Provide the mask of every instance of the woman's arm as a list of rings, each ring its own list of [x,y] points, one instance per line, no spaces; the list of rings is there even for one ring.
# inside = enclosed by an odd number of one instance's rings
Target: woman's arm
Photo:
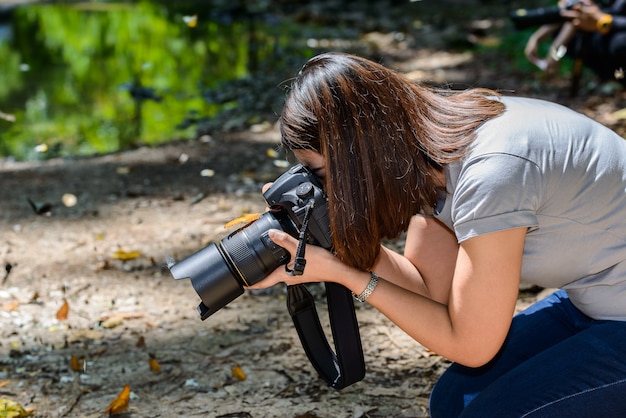
[[[382,246],[380,255],[372,270],[381,276],[399,286],[439,302],[447,304],[459,246],[456,237],[452,231],[435,218],[416,215],[411,221],[407,233],[404,256]]]
[[[447,304],[429,298],[397,284],[410,282],[414,275],[404,262],[399,262],[394,268],[395,257],[381,262],[385,266],[380,270],[382,279],[367,301],[417,341],[439,354],[459,363],[475,367],[486,363],[495,355],[501,346],[508,331],[516,303],[526,227],[482,235],[469,239],[460,245],[456,261]],[[279,282],[290,284],[334,280],[359,295],[366,287],[369,281],[369,274],[350,267],[341,262],[328,251],[311,245],[307,249],[307,266],[303,276],[291,277],[281,268],[277,269],[264,280],[256,284],[255,288],[268,287]],[[298,241],[282,231],[271,231],[271,239],[294,254]]]
[[[450,299],[447,305],[413,295],[399,289],[384,280],[367,300],[392,321],[420,343],[439,354],[459,363],[474,367],[485,364],[497,353],[507,334],[514,311],[517,298],[522,256],[526,227],[482,235],[469,239],[460,246],[450,293]]]

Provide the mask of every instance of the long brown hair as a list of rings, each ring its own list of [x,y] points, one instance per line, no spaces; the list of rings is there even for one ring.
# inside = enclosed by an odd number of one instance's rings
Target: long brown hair
[[[325,164],[325,188],[329,201],[329,215],[335,253],[345,262],[365,271],[374,264],[379,252],[381,239],[394,238],[407,229],[411,217],[420,212],[432,210],[436,203],[438,186],[433,173],[444,165],[463,157],[474,138],[476,129],[484,122],[502,113],[505,107],[502,103],[486,96],[497,96],[496,92],[485,89],[474,89],[458,92],[424,87],[381,65],[360,57],[339,53],[327,53],[311,58],[299,72],[290,89],[281,117],[282,144],[290,149],[309,149],[322,154]]]

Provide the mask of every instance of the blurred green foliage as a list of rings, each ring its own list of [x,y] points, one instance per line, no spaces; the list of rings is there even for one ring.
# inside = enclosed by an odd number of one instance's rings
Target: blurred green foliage
[[[138,144],[155,144],[169,140],[190,138],[197,135],[197,121],[221,122],[220,113],[237,107],[238,97],[223,100],[213,92],[224,84],[251,78],[261,82],[264,74],[272,74],[273,97],[280,96],[279,79],[283,80],[297,67],[286,60],[303,62],[312,53],[306,46],[286,52],[284,48],[293,48],[297,25],[281,19],[267,20],[271,15],[255,10],[246,10],[237,18],[201,9],[196,15],[186,15],[187,10],[174,8],[175,4],[143,1],[136,3],[89,3],[32,5],[17,8],[11,17],[12,38],[0,42],[0,112],[15,118],[14,122],[0,118],[0,156],[13,156],[19,159],[38,158],[37,145],[45,144],[46,156],[65,155],[84,155],[114,151]],[[261,106],[273,106],[269,100],[251,100]],[[252,116],[242,112],[239,123],[246,123]],[[253,94],[250,90],[236,92],[245,96]],[[269,115],[278,109],[264,109]]]

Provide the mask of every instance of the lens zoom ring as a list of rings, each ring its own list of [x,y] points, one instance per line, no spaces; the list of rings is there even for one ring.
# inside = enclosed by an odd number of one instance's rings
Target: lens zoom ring
[[[248,244],[244,234],[239,233],[232,236],[223,243],[227,254],[233,266],[237,269],[239,274],[246,283],[246,285],[250,285],[250,279],[258,276],[262,274],[256,261],[257,257],[253,249]]]

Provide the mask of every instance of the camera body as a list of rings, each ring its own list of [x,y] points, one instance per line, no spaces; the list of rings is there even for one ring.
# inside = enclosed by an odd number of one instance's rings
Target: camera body
[[[581,2],[581,0],[567,0],[563,7],[556,6],[543,8],[529,9],[520,8],[511,13],[510,17],[516,29],[521,30],[531,27],[540,26],[546,24],[563,22],[565,19],[560,14],[561,10],[566,9],[570,9]]]
[[[263,279],[279,266],[287,264],[291,258],[289,252],[277,245],[269,237],[268,232],[271,228],[281,230],[297,238],[302,235],[304,223],[306,242],[331,250],[332,241],[329,223],[327,198],[318,179],[306,168],[299,164],[292,167],[278,178],[263,194],[269,208],[259,219],[227,236],[217,243],[212,243],[181,261],[167,266],[175,279],[190,279],[193,287],[201,299],[198,309],[201,319],[204,320],[244,293],[242,287],[252,285]]]

